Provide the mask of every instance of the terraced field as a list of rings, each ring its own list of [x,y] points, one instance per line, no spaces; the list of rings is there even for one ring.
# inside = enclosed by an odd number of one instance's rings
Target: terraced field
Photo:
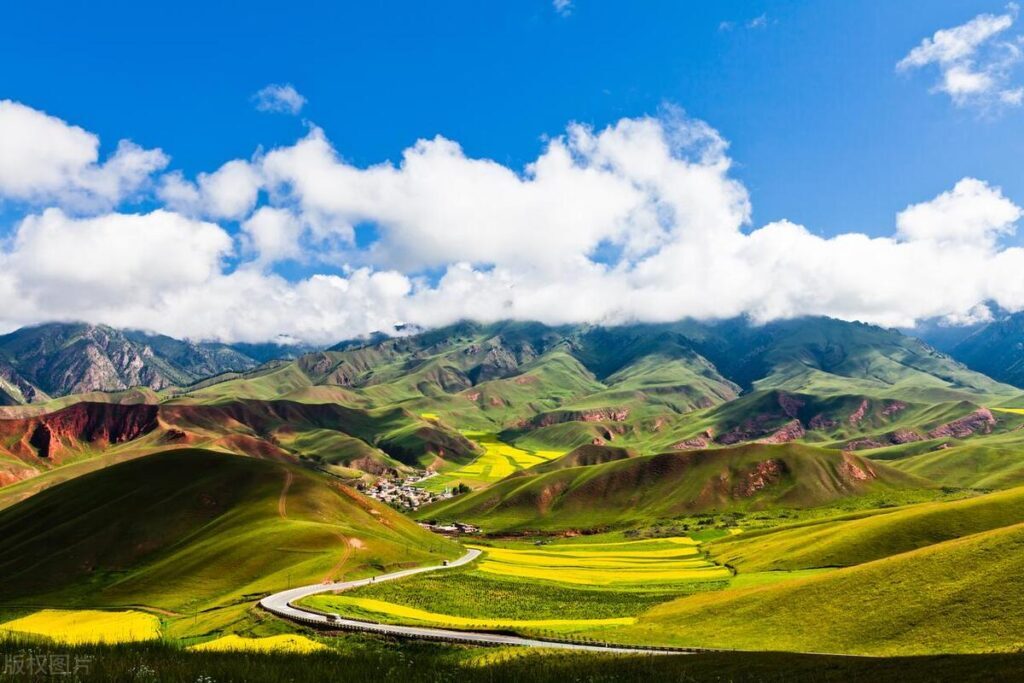
[[[564,454],[562,451],[542,450],[526,450],[503,442],[494,433],[464,431],[463,435],[480,445],[484,449],[483,453],[473,461],[454,470],[443,473],[424,482],[424,487],[434,491],[439,491],[463,483],[475,488],[496,482],[516,472],[554,459]],[[421,417],[433,417],[433,414],[422,414]]]

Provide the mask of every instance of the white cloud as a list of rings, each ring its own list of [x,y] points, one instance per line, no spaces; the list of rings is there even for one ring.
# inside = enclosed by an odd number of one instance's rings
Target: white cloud
[[[255,253],[257,264],[264,266],[284,260],[301,258],[303,254],[300,242],[303,226],[299,219],[287,210],[265,206],[255,212],[242,226],[243,233],[248,240],[251,250]]]
[[[957,183],[954,188],[929,201],[909,206],[897,215],[898,236],[906,240],[932,241],[941,245],[958,244],[992,245],[1000,236],[1014,233],[1016,223],[1021,217],[1021,209],[1003,195],[999,188],[993,188],[984,182],[973,178],[964,178]]]
[[[564,17],[569,16],[573,9],[573,0],[553,0],[553,7],[558,14]]]
[[[231,237],[217,225],[190,220],[170,212],[159,210],[146,214],[110,214],[88,218],[74,218],[57,209],[48,209],[41,214],[27,216],[18,226],[8,252],[2,255],[4,268],[15,281],[19,294],[16,301],[9,301],[4,305],[48,319],[113,312],[123,303],[133,301],[159,306],[165,293],[190,285],[203,284],[220,275],[223,260],[233,249]]]
[[[934,89],[949,95],[958,106],[971,105],[991,106],[997,104],[1016,106],[1024,99],[1024,91],[1010,84],[1011,71],[1021,60],[1020,38],[999,41],[995,38],[1013,26],[1019,10],[1015,4],[1009,4],[1005,15],[982,14],[957,27],[936,31],[932,37],[926,38],[897,64],[897,70],[903,71],[936,65],[942,76]]]
[[[316,129],[294,146],[268,152],[261,167],[273,193],[296,204],[317,223],[348,239],[355,224],[373,222],[382,236],[366,256],[375,265],[413,270],[463,262],[554,272],[583,261],[602,244],[611,244],[632,259],[681,236],[698,240],[703,233],[718,229],[737,230],[749,217],[749,205],[744,187],[726,177],[730,164],[721,138],[708,126],[672,116],[667,120],[625,119],[599,133],[575,123],[521,173],[490,160],[467,158],[457,143],[441,137],[420,141],[404,152],[400,165],[385,164],[359,169],[340,160],[321,130]]]
[[[250,213],[256,204],[262,181],[258,172],[247,161],[235,160],[226,163],[216,171],[210,174],[200,173],[195,183],[189,181],[178,171],[163,176],[158,189],[158,196],[166,205],[176,211],[190,215],[233,220],[241,219]]]
[[[295,115],[299,113],[307,101],[291,84],[270,84],[261,89],[252,97],[257,109],[264,112],[283,113]]]
[[[759,28],[763,28],[767,26],[768,22],[768,18],[767,14],[762,14],[747,22],[746,27],[752,29]]]
[[[10,100],[2,100],[0,104],[0,199],[4,198],[33,203],[54,202],[76,209],[87,210],[114,206],[140,190],[149,180],[151,174],[165,167],[170,159],[160,150],[146,150],[126,140],[120,141],[115,152],[103,164],[99,163],[99,138],[79,127],[70,125],[60,119]]]
[[[523,169],[468,156],[456,142],[440,137],[416,142],[396,162],[362,167],[344,161],[321,130],[250,161],[233,161],[192,183],[172,174],[160,194],[189,215],[163,210],[139,215],[114,213],[79,219],[55,208],[25,217],[8,243],[0,243],[0,327],[71,318],[149,329],[177,336],[254,341],[286,336],[322,343],[390,328],[399,321],[434,327],[460,319],[535,319],[550,323],[652,321],[749,315],[758,320],[817,314],[901,326],[935,316],[963,322],[985,316],[989,300],[1011,311],[1024,310],[1024,250],[1005,245],[1023,211],[998,188],[964,177],[949,190],[899,211],[888,238],[854,233],[825,238],[786,220],[751,229],[749,195],[732,176],[726,141],[708,125],[668,109],[660,118],[625,119],[600,130],[573,123]],[[274,263],[298,260],[314,274],[292,282],[275,273]],[[246,216],[235,235],[195,215]],[[370,246],[354,240],[357,225],[374,224],[378,238]],[[325,262],[325,243],[337,268],[329,274],[311,265]],[[265,199],[250,212],[257,189]],[[441,274],[435,281],[423,275],[424,268]]]

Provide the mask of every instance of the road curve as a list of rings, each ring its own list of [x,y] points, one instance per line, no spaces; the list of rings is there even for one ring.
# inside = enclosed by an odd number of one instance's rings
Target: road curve
[[[447,564],[414,568],[370,578],[343,582],[324,583],[300,587],[279,592],[263,598],[259,603],[261,607],[278,616],[307,625],[335,630],[363,631],[393,636],[471,644],[539,647],[586,651],[637,654],[686,654],[695,650],[677,650],[637,647],[611,646],[551,641],[491,633],[424,627],[404,626],[350,619],[329,620],[326,615],[294,605],[296,601],[315,594],[327,592],[340,592],[379,582],[394,580],[422,573],[461,566],[473,561],[481,554],[480,550],[472,549],[460,558]]]

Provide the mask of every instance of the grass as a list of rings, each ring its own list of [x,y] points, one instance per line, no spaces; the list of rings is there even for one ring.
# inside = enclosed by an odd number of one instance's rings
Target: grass
[[[1014,652],[1024,647],[1024,593],[1016,588],[1024,565],[1024,523],[948,541],[867,563],[778,584],[690,596],[652,608],[635,625],[603,637],[645,642],[722,648],[791,650],[810,652],[835,652],[883,656],[899,654]]]
[[[645,525],[713,511],[757,511],[776,508],[813,508],[881,494],[899,496],[909,491],[933,498],[935,485],[883,465],[870,463],[854,455],[797,444],[776,445],[752,444],[732,448],[658,454],[546,472],[530,471],[503,480],[486,489],[422,508],[416,515],[421,519],[472,521],[488,532],[535,530],[594,529]],[[771,468],[768,476],[758,469]]]
[[[165,611],[168,635],[178,637],[233,630],[235,623],[252,621],[248,611],[257,597],[291,586],[318,582],[327,578],[357,577],[456,557],[462,552],[454,543],[429,533],[396,512],[316,473],[274,462],[194,450],[178,450],[151,455],[85,475],[49,489],[0,512],[0,533],[5,545],[0,565],[5,587],[0,607],[23,604],[78,609],[142,606]]]
[[[470,648],[394,642],[368,638],[340,638],[339,650],[322,650],[305,654],[278,652],[273,653],[190,651],[168,643],[121,645],[60,646],[0,640],[0,655],[7,661],[25,663],[29,657],[49,663],[51,656],[68,657],[72,665],[83,664],[75,679],[86,682],[133,681],[152,683],[240,682],[301,683],[334,680],[341,676],[347,681],[372,683],[395,681],[410,683],[533,681],[537,682],[671,680],[675,681],[792,682],[842,683],[893,680],[911,683],[951,680],[967,682],[1016,679],[1024,665],[1024,655],[988,655],[873,659],[772,653],[713,653],[675,657],[629,656],[528,650],[523,648]],[[12,680],[39,682],[54,680],[48,673],[13,674]]]
[[[435,613],[473,617],[487,620],[572,619],[598,619],[631,617],[654,605],[692,592],[725,586],[725,582],[705,582],[656,586],[652,585],[621,587],[591,586],[532,581],[523,577],[490,575],[471,570],[461,569],[420,575],[394,582],[388,582],[354,590],[344,594],[355,598],[371,598]]]
[[[870,457],[881,460],[900,470],[950,486],[988,489],[1007,488],[1024,484],[1024,431],[1011,432],[972,437],[968,440],[947,440],[941,443],[949,446],[935,450],[941,444],[933,444],[931,448],[923,450],[912,450],[905,455],[894,449],[870,453]]]
[[[416,625],[427,625],[463,629],[486,629],[529,630],[544,629],[560,631],[572,631],[592,629],[610,626],[621,626],[635,623],[636,617],[617,617],[582,619],[553,618],[543,619],[511,619],[468,617],[432,612],[371,598],[352,597],[345,595],[319,595],[307,599],[304,603],[321,611],[334,612],[347,616],[362,619]]]
[[[0,634],[38,635],[63,643],[73,644],[94,643],[107,643],[112,644],[160,638],[160,620],[154,615],[132,610],[125,611],[69,610],[46,609],[0,624]]]
[[[884,511],[865,517],[817,521],[731,537],[710,544],[712,555],[718,560],[741,571],[788,570],[856,565],[972,534],[1024,522],[1024,487],[957,501],[922,504]]]
[[[633,624],[644,609],[696,591],[721,589],[728,585],[731,574],[727,569],[710,564],[699,552],[695,543],[683,537],[652,540],[549,544],[539,548],[511,540],[480,548],[486,554],[469,568],[461,568],[358,589],[338,595],[317,595],[303,601],[313,608],[365,620],[466,629],[511,630],[526,634],[594,632]]]

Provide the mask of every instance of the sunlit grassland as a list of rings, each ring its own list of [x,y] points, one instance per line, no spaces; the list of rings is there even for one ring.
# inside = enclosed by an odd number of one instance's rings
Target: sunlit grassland
[[[727,585],[727,581],[716,581],[621,587],[611,586],[592,586],[533,581],[526,578],[490,575],[462,568],[420,575],[399,581],[382,583],[346,592],[343,596],[374,599],[433,613],[497,621],[524,621],[534,619],[610,619],[634,616],[646,608],[696,591],[718,589]]]
[[[117,611],[44,609],[25,616],[0,624],[0,634],[32,635],[45,637],[59,642],[72,644],[95,643],[122,643],[154,639],[160,637],[160,620],[156,616],[135,610]]]
[[[536,546],[527,542],[499,541],[494,545],[476,546],[484,552],[482,558],[468,567],[361,588],[343,594],[314,596],[304,602],[314,608],[364,620],[465,629],[510,630],[532,635],[550,633],[596,635],[609,628],[630,626],[644,610],[683,595],[728,587],[732,572],[705,559],[695,541],[684,537],[629,541],[604,539],[594,544],[570,542]]]
[[[448,540],[426,532],[396,512],[315,473],[278,463],[208,452],[178,450],[137,459],[88,474],[38,494],[23,503],[0,512],[0,537],[4,537],[5,551],[0,557],[0,573],[5,577],[0,593],[0,607],[17,609],[22,603],[55,608],[100,609],[142,607],[161,615],[167,622],[164,632],[174,638],[225,634],[251,622],[250,610],[259,597],[289,587],[330,579],[354,578],[457,557],[464,552]],[[44,562],[38,552],[48,548]]]
[[[714,648],[763,649],[769,646],[782,650],[875,655],[1000,652],[1019,652],[1024,644],[1024,593],[1016,588],[1024,565],[1024,523],[938,543],[862,564],[779,583],[689,596],[651,608],[640,616],[637,623],[603,636],[621,641]]]
[[[496,629],[527,630],[545,629],[565,632],[587,630],[610,626],[623,626],[635,623],[636,617],[616,617],[589,619],[550,618],[546,619],[509,619],[469,617],[438,613],[370,598],[352,597],[344,595],[320,595],[311,597],[304,603],[319,610],[340,613],[352,617],[374,621],[399,622],[405,624],[454,628],[492,630]]]
[[[715,559],[742,572],[850,566],[895,555],[956,538],[1024,522],[1024,487],[951,502],[927,503],[880,511],[869,516],[843,517],[752,531],[740,536],[721,539],[707,546]]]

